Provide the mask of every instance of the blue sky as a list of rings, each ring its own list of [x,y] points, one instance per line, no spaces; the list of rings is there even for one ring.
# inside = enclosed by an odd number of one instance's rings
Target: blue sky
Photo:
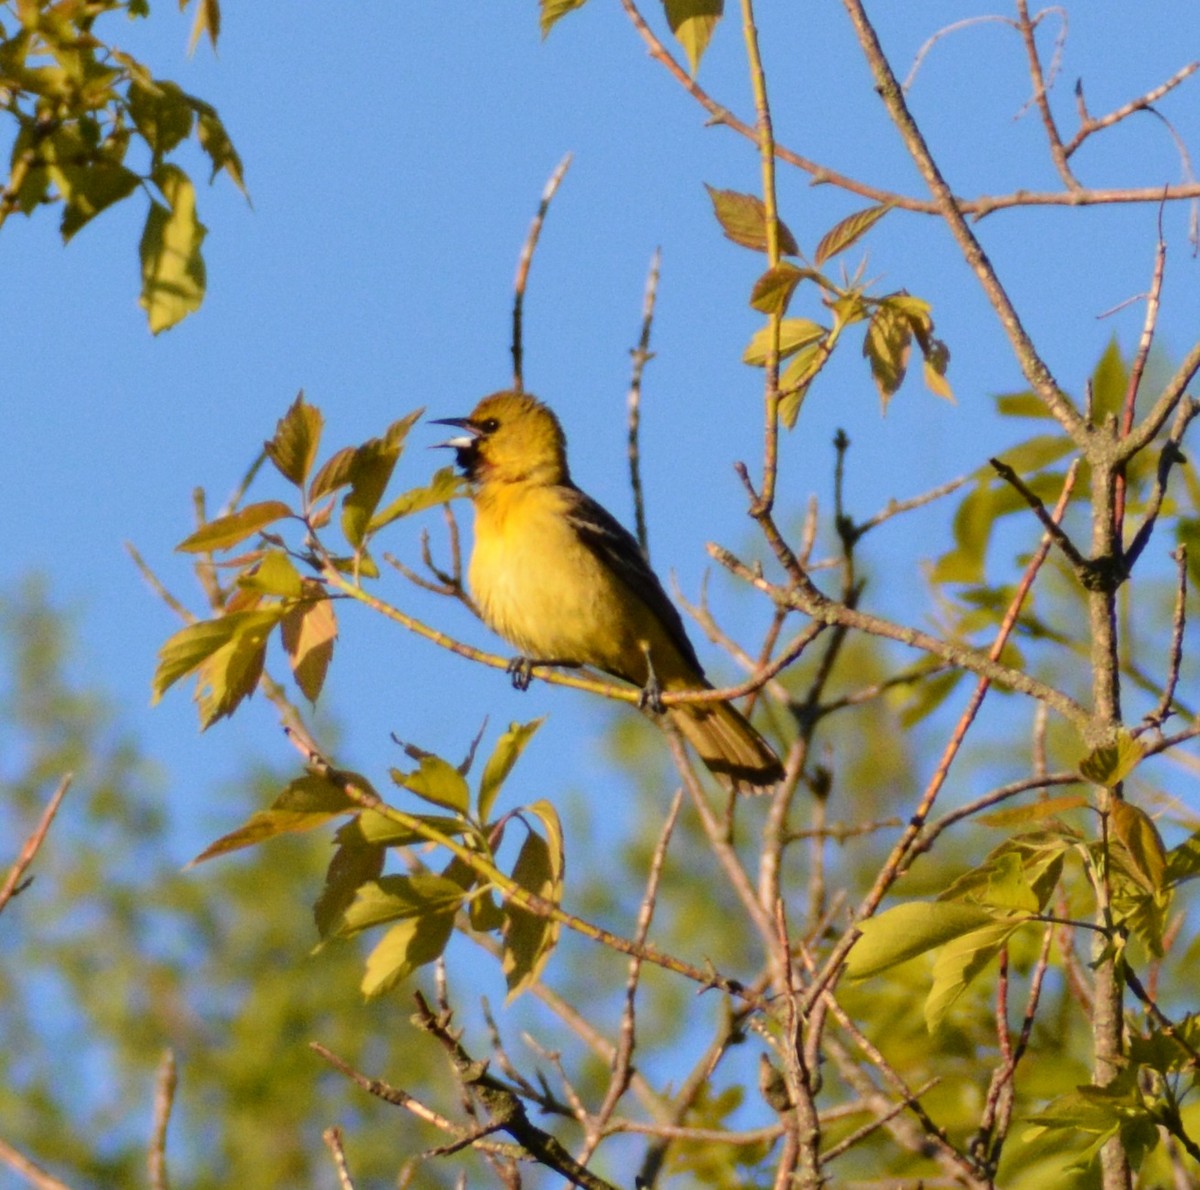
[[[243,158],[253,209],[224,178],[199,193],[210,288],[202,310],[173,331],[153,339],[136,304],[142,199],[130,199],[61,247],[53,211],[8,222],[0,236],[0,406],[5,412],[3,580],[46,571],[56,601],[79,610],[82,673],[114,691],[128,722],[167,775],[170,804],[181,809],[180,862],[232,821],[198,802],[251,754],[293,763],[262,701],[200,738],[185,688],[148,708],[156,648],[178,625],[142,584],[121,544],[131,539],[177,593],[192,598],[186,560],[172,549],[191,529],[191,489],[202,484],[219,504],[300,388],[325,412],[329,447],[360,441],[417,406],[451,417],[508,382],[511,285],[517,255],[546,177],[568,150],[575,161],[549,216],[531,276],[526,309],[526,381],[565,421],[576,480],[628,523],[631,509],[624,459],[625,397],[648,260],[661,245],[664,265],[644,398],[644,466],[653,557],[694,597],[707,567],[706,540],[755,551],[732,461],[757,458],[762,375],[739,361],[759,318],[746,302],[760,259],[722,239],[702,184],[754,191],[759,171],[753,147],[725,128],[706,128],[702,111],[651,61],[618,5],[595,0],[540,40],[534,5],[360,3],[338,11],[303,0],[285,7],[227,4],[219,53],[185,54],[189,16],[160,1],[151,20],[119,30],[120,43],[219,109]],[[833,431],[844,426],[853,440],[847,491],[859,515],[974,468],[1019,430],[993,424],[989,394],[1023,385],[979,290],[935,219],[893,213],[865,242],[869,274],[928,299],[952,355],[953,407],[909,380],[883,421],[865,365],[852,348],[813,393],[783,452],[780,502],[798,516],[811,492],[829,498]],[[584,696],[538,685],[521,697],[505,681],[362,614],[346,614],[327,697],[346,729],[343,761],[374,772],[396,760],[389,731],[455,758],[488,713],[494,729],[550,711],[552,720],[528,753],[533,797],[588,784],[603,714]],[[997,213],[979,226],[982,239],[1061,384],[1075,393],[1111,335],[1133,348],[1142,307],[1097,317],[1148,287],[1156,212],[1129,209]],[[920,194],[920,183],[882,112],[838,5],[762,6],[761,27],[779,141],[853,175]],[[1022,112],[1029,90],[1019,39],[1007,27],[986,23],[944,38],[928,57],[909,99],[953,185],[964,194],[1058,187],[1035,114]],[[1074,10],[1054,103],[1068,133],[1074,129],[1072,83],[1082,74],[1093,113],[1102,113],[1165,79],[1197,53],[1200,29],[1191,3],[1145,7],[1096,0]],[[1144,114],[1083,148],[1076,164],[1089,185],[1177,182],[1180,159],[1162,123]],[[936,515],[890,531],[873,548],[876,605],[913,616],[919,563],[950,544]],[[1200,289],[1182,205],[1165,212],[1170,255],[1159,342],[1178,356],[1200,327]],[[862,201],[782,169],[780,208],[804,249]],[[881,35],[902,75],[929,34],[988,5],[877,5]],[[752,116],[739,27],[730,14],[701,68],[700,81],[739,115]],[[399,602],[474,643],[496,646],[481,627],[388,581]],[[1193,80],[1161,105],[1188,146],[1200,146],[1200,109]],[[446,459],[425,451],[440,432],[418,426],[396,483],[420,484]],[[717,605],[751,642],[766,612],[716,583]],[[411,560],[418,527],[403,525],[387,544]]]

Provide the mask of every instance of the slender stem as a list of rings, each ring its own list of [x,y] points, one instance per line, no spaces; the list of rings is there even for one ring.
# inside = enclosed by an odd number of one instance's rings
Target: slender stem
[[[867,15],[862,0],[842,0],[874,76],[877,89],[965,259],[975,274],[1004,329],[1022,371],[1031,387],[1062,426],[1081,447],[1087,442],[1087,431],[1082,416],[1054,379],[1026,331],[1011,300],[980,243],[970,228],[907,105],[903,92]]]

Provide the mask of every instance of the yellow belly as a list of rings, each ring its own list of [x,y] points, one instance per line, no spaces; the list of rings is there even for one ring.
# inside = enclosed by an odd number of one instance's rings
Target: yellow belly
[[[642,685],[647,677],[642,642],[660,641],[653,660],[660,679],[678,667],[677,658],[661,657],[661,634],[644,604],[581,542],[562,514],[568,497],[558,489],[541,487],[525,492],[503,491],[498,499],[477,499],[475,543],[469,569],[471,591],[487,624],[529,658],[593,666]]]

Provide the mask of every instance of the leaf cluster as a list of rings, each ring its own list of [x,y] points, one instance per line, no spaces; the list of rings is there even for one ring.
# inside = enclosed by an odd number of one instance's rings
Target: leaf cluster
[[[501,941],[501,962],[511,999],[537,979],[557,941],[559,925],[551,914],[561,901],[564,865],[563,831],[554,806],[542,799],[492,820],[493,807],[503,785],[542,720],[509,725],[483,766],[474,800],[467,782],[476,747],[457,767],[431,753],[408,747],[419,766],[411,771],[391,770],[393,784],[445,812],[414,814],[386,805],[362,775],[323,769],[292,780],[265,809],[209,846],[193,862],[198,863],[284,835],[309,831],[341,817],[346,820],[335,833],[336,848],[313,910],[322,943],[388,926],[368,956],[361,986],[368,998],[387,992],[442,955],[457,925],[479,934],[497,933]],[[526,832],[508,877],[498,867],[497,851],[516,822]],[[383,872],[390,851],[408,856],[408,872]],[[424,849],[419,860],[413,851],[431,843],[449,855],[437,870]]]
[[[211,163],[211,180],[223,172],[245,193],[242,162],[214,106],[152,73],[148,67],[100,36],[98,30],[116,16],[145,17],[150,7],[143,0],[18,0],[0,11],[0,109],[16,122],[7,183],[0,198],[0,225],[12,211],[28,216],[47,204],[61,205],[60,231],[65,242],[106,209],[142,190],[150,200],[140,243],[142,285],[140,299],[153,333],[170,328],[201,305],[207,278],[201,248],[207,230],[197,216],[195,185],[172,157],[183,143],[193,139]],[[220,25],[219,0],[198,0],[192,43],[206,33],[215,47]]]

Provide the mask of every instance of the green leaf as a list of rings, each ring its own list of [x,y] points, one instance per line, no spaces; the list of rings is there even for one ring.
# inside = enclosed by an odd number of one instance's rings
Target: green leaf
[[[285,478],[298,487],[302,487],[307,480],[318,450],[324,422],[320,410],[306,403],[302,389],[282,419],[278,421],[274,438],[264,444],[266,454]]]
[[[1020,392],[994,395],[997,411],[1002,416],[1046,419],[1054,417],[1043,401],[1032,391],[1027,390]]]
[[[843,219],[827,232],[819,242],[814,255],[814,263],[819,267],[827,260],[850,247],[891,209],[889,203],[866,208]]]
[[[339,787],[319,776],[308,775],[290,782],[276,798],[268,810],[256,812],[244,825],[217,840],[202,851],[188,866],[192,867],[220,855],[262,843],[281,834],[304,832],[315,828],[334,818],[356,810],[358,805]]]
[[[349,465],[350,492],[344,499],[342,513],[342,528],[347,539],[357,551],[364,543],[371,520],[386,488],[402,450],[407,433],[424,411],[417,410],[391,425],[383,437],[370,440],[356,449]]]
[[[206,285],[206,272],[200,249],[207,230],[196,218],[194,187],[185,173],[174,165],[163,165],[154,171],[152,178],[169,205],[152,202],[141,241],[142,289],[140,304],[146,310],[151,331],[155,334],[174,326],[201,305]]]
[[[390,875],[362,883],[357,889],[353,902],[347,906],[336,932],[343,936],[351,936],[366,929],[393,921],[416,917],[456,912],[464,898],[464,889],[455,881],[433,873],[416,873],[410,876]]]
[[[141,184],[138,175],[115,161],[98,158],[81,167],[63,167],[63,172],[70,168],[74,176],[60,226],[60,231],[64,242],[69,241],[77,231],[103,210],[131,194]]]
[[[943,948],[934,963],[932,984],[925,1003],[925,1014],[927,1029],[932,1034],[939,1030],[948,1012],[978,975],[987,968],[1017,927],[1017,923],[996,922],[952,940]]]
[[[342,828],[338,836],[340,841],[344,836],[348,842],[352,838],[384,846],[406,846],[416,843],[429,842],[426,836],[379,811],[365,810],[351,823]],[[462,819],[438,815],[416,815],[418,819],[444,835],[455,836],[464,834],[466,826]]]
[[[485,824],[489,819],[496,796],[529,741],[544,722],[545,716],[524,724],[511,723],[507,731],[501,735],[484,768],[478,792],[478,819]]]
[[[779,325],[779,360],[782,361],[795,354],[805,347],[822,340],[828,333],[828,329],[809,319],[782,319]],[[760,328],[752,337],[743,354],[743,362],[752,366],[765,366],[768,356],[771,338],[771,327],[769,323]]]
[[[264,552],[261,561],[254,567],[238,576],[237,585],[242,588],[285,598],[299,598],[303,589],[303,581],[295,566],[282,550],[271,549]]]
[[[889,402],[904,380],[911,348],[912,331],[908,320],[886,303],[881,303],[871,318],[863,344],[863,354],[869,361],[873,377],[880,395],[882,407],[885,414]]]
[[[1170,850],[1167,855],[1166,880],[1169,885],[1173,886],[1200,876],[1200,829],[1187,839]]]
[[[338,490],[351,482],[353,465],[356,453],[356,447],[346,447],[340,449],[323,464],[314,477],[309,490],[309,501],[315,502],[328,493]]]
[[[198,114],[197,137],[202,150],[208,155],[212,168],[210,183],[221,170],[226,173],[242,193],[248,197],[244,178],[242,161],[216,111],[208,105],[192,100]]]
[[[466,781],[456,768],[440,757],[428,755],[421,757],[419,770],[406,774],[394,769],[390,771],[392,779],[398,784],[431,803],[465,814],[469,806],[469,791]]]
[[[766,223],[766,212],[762,201],[754,195],[728,190],[717,189],[705,184],[717,219],[726,237],[736,244],[761,252],[767,252]],[[799,251],[795,238],[783,222],[777,219],[779,250],[782,255],[797,255]]]
[[[976,905],[954,902],[908,902],[894,907],[862,923],[859,927],[862,934],[849,955],[846,971],[849,978],[860,979],[879,973],[946,944],[956,938],[994,924],[997,916]]]
[[[180,552],[205,553],[227,549],[243,541],[268,525],[293,514],[291,507],[280,501],[266,501],[245,506],[235,513],[210,521],[188,537],[175,548]]]
[[[163,157],[181,143],[191,132],[194,115],[192,107],[182,89],[174,82],[154,80],[147,77],[131,80],[127,95],[128,110],[135,126],[152,151],[156,165],[161,163]]]
[[[923,377],[926,387],[937,396],[954,403],[953,391],[946,378],[950,357],[949,348],[941,340],[931,339],[928,346],[921,344],[924,356]]]
[[[398,519],[448,502],[466,491],[465,481],[455,472],[454,468],[448,466],[438,470],[429,485],[411,490],[402,494],[371,519],[369,529],[372,533]]]
[[[905,730],[912,728],[939,707],[950,695],[963,677],[965,671],[955,670],[949,672],[935,675],[914,684],[911,694],[899,713],[899,724]]]
[[[267,642],[271,631],[283,613],[283,605],[268,609],[226,614],[223,619],[238,621],[236,630],[230,640],[213,653],[198,667],[196,699],[203,731],[221,718],[231,715],[238,705],[256,689],[264,667]]]
[[[1006,829],[1051,817],[1069,810],[1087,807],[1090,803],[1089,799],[1081,795],[1065,795],[1051,798],[1044,798],[1028,804],[1004,809],[979,816],[976,820],[982,824],[993,828]]]
[[[1113,798],[1109,808],[1110,822],[1115,837],[1126,853],[1129,863],[1122,865],[1145,890],[1153,894],[1161,893],[1165,886],[1167,855],[1160,835],[1152,819],[1143,810],[1122,799]]]
[[[298,686],[309,701],[315,703],[321,691],[333,654],[337,633],[337,623],[333,602],[322,591],[318,597],[303,600],[290,605],[281,622],[282,642]],[[322,590],[314,583],[309,586]]]
[[[368,957],[361,988],[365,996],[373,997],[389,990],[405,980],[420,967],[436,960],[443,953],[453,931],[454,913],[441,913],[414,917],[400,922],[387,931]]]
[[[338,845],[328,868],[323,889],[313,907],[314,919],[320,939],[328,938],[340,922],[344,911],[353,901],[358,888],[367,881],[375,879],[381,874],[386,854],[386,847],[365,842],[360,833],[350,830],[359,822],[357,817],[337,831]]]
[[[664,9],[669,26],[687,55],[692,75],[696,74],[702,57],[708,45],[716,25],[723,14],[724,0],[664,0]]]
[[[541,33],[544,38],[557,21],[569,12],[581,7],[587,0],[539,0]]]
[[[750,304],[753,308],[767,314],[777,313],[781,315],[785,313],[797,284],[806,279],[811,279],[820,282],[820,275],[813,270],[800,268],[787,261],[782,261],[761,275],[756,281],[751,293]]]
[[[1093,419],[1097,425],[1103,424],[1104,419],[1109,416],[1117,417],[1123,406],[1129,379],[1129,371],[1122,357],[1115,333],[1111,338],[1092,375],[1092,411]]]
[[[538,978],[556,942],[559,931],[558,922],[529,911],[509,900],[504,909],[506,918],[502,966],[506,978],[510,1002]],[[513,880],[523,889],[555,905],[560,904],[564,863],[561,826],[556,812],[550,802],[540,801],[525,810],[540,819],[546,831],[545,838],[531,830],[522,847],[512,874]]]
[[[153,681],[152,703],[157,703],[168,688],[181,678],[194,671],[210,659],[240,633],[262,630],[269,631],[283,611],[279,608],[262,611],[249,611],[228,613],[214,620],[202,621],[189,625],[169,638],[159,650],[159,663]]]
[[[1084,779],[1094,784],[1112,788],[1124,780],[1145,755],[1145,747],[1126,731],[1122,730],[1114,742],[1094,749],[1080,761],[1079,770]]]

